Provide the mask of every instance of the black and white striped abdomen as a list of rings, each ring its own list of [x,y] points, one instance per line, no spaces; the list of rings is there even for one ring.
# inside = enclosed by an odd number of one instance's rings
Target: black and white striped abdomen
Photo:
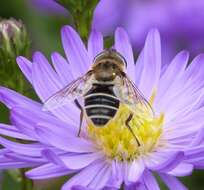
[[[112,85],[99,84],[95,84],[91,90],[84,96],[85,100],[85,110],[87,115],[92,121],[96,126],[104,126],[108,121],[114,117],[119,107],[119,101],[115,95],[114,94]]]

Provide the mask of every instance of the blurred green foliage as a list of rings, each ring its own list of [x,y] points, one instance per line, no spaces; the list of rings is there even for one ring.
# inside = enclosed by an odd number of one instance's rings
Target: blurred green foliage
[[[5,18],[11,18],[11,17],[22,20],[26,27],[30,38],[31,46],[31,55],[33,51],[40,50],[48,56],[54,51],[60,51],[63,55],[63,50],[61,45],[60,30],[62,25],[69,24],[77,28],[84,40],[86,40],[88,36],[88,29],[91,23],[91,17],[93,9],[97,2],[97,0],[78,1],[74,0],[58,0],[61,4],[68,8],[70,15],[69,13],[67,17],[54,15],[48,15],[38,12],[30,7],[28,4],[28,0],[0,0],[0,17]],[[3,184],[0,184],[0,189],[7,190],[22,190],[21,175],[17,170],[11,170],[4,173],[4,177]],[[182,181],[192,190],[200,190],[204,189],[203,171],[195,171],[192,176],[182,178]],[[60,187],[67,178],[67,177],[58,179],[47,182],[45,181],[38,181],[34,183],[34,189],[39,190],[55,190],[60,189]],[[8,111],[4,105],[0,104],[0,122],[8,123]],[[34,98],[36,98],[35,94],[30,92],[26,90],[22,92],[20,89],[16,89],[25,95]],[[1,74],[1,81],[7,80],[7,77],[3,78]],[[16,70],[20,72],[18,67],[16,65]],[[162,189],[166,189],[162,183]],[[4,84],[2,81],[0,85]],[[10,86],[15,89],[12,85]],[[22,79],[24,82],[26,80]],[[27,84],[28,88],[30,86]]]

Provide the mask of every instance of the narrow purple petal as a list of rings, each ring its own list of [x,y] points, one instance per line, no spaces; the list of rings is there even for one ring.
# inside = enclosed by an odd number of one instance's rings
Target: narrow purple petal
[[[165,114],[168,110],[167,114],[175,117],[181,117],[181,114],[186,114],[193,109],[197,108],[201,105],[203,97],[203,87],[204,83],[203,76],[204,73],[202,67],[204,67],[203,61],[204,59],[204,54],[200,54],[202,55],[197,56],[187,68],[182,76],[174,82],[168,90],[168,94],[167,92],[162,98],[159,104],[159,110],[157,111],[164,111],[165,109]],[[173,107],[168,105],[173,101],[175,106]],[[186,106],[188,106],[188,109],[186,109]]]
[[[163,180],[170,190],[176,190],[174,189],[183,190],[188,190],[178,179],[172,176],[164,174],[160,174],[161,179]]]
[[[57,154],[51,150],[49,149],[43,149],[41,153],[43,157],[44,157],[50,162],[54,164],[64,166],[64,164]]]
[[[33,69],[33,85],[38,95],[44,103],[44,101],[45,101],[51,96],[55,93],[63,88],[63,85],[61,84],[59,79],[57,75],[45,57],[39,52],[38,52],[34,54],[34,61],[32,69]],[[70,118],[75,122],[77,122],[79,117],[79,111],[76,107],[72,102],[71,102],[66,105],[57,109],[52,110],[52,113],[57,117],[64,121],[68,122],[69,123],[70,122]],[[78,117],[75,116],[78,115]]]
[[[145,163],[148,168],[154,171],[158,171],[165,172],[169,171],[173,169],[182,161],[184,157],[184,153],[181,151],[177,151],[179,152],[169,152],[171,153],[163,152],[155,153],[145,159]]]
[[[191,144],[192,148],[194,146],[200,145],[204,140],[204,127],[202,127],[197,133],[194,139],[192,140]],[[196,123],[197,121],[195,117]]]
[[[137,59],[135,69],[135,81],[134,81],[137,86],[138,86],[141,78],[144,65],[144,51],[142,50]]]
[[[60,85],[59,79],[57,75],[43,54],[39,52],[36,52],[33,57],[33,63],[32,68],[33,74],[32,72],[33,84],[35,90],[41,99],[43,101],[44,101],[52,95],[63,87],[61,83]]]
[[[91,189],[90,188],[77,185],[75,186],[74,186],[70,189],[73,190],[93,190]]]
[[[20,57],[17,57],[16,62],[17,60],[18,65],[25,76],[30,83],[32,84],[32,62],[29,61],[29,60],[22,56],[18,56]]]
[[[7,107],[11,109],[12,108],[18,106],[20,106],[32,109],[41,109],[41,105],[39,103],[32,100],[12,90],[8,89],[4,87],[0,87],[0,102],[4,103]]]
[[[145,43],[144,50],[144,63],[142,74],[139,85],[139,88],[146,98],[148,98],[152,95],[153,91],[157,89],[158,84],[160,76],[161,64],[161,47],[160,36],[158,30],[154,29],[149,32]]]
[[[27,140],[35,140],[35,139],[23,134],[13,126],[4,124],[0,124],[0,134],[3,135],[8,136],[14,138],[22,139]]]
[[[159,186],[155,178],[152,174],[153,173],[148,170],[144,170],[146,171],[143,173],[143,181],[145,185],[147,188],[147,189],[151,190],[149,189],[154,190],[160,190]]]
[[[93,162],[99,159],[103,158],[103,154],[99,152],[95,152],[97,153],[80,154],[72,155],[64,155],[60,156],[60,158],[66,166],[70,169],[79,169],[83,168],[87,166]]]
[[[46,113],[41,110],[30,110],[26,108],[18,107],[17,107],[11,110],[10,120],[20,131],[28,136],[32,137],[39,140],[38,136],[35,131],[35,127],[38,123],[42,128],[50,130],[54,133],[59,135],[62,134],[73,135],[77,134],[77,129],[73,129],[75,128],[70,124],[68,124],[56,118],[51,115]]]
[[[181,177],[191,175],[194,168],[192,164],[184,163],[182,163],[180,164],[174,168],[174,169],[167,173],[170,175],[177,176],[177,177]]]
[[[89,187],[91,188],[89,189],[93,189],[97,190],[97,189],[99,190],[104,188],[111,175],[111,167],[108,165],[105,166],[100,170],[96,176],[91,182],[88,186]]]
[[[194,164],[194,168],[196,169],[203,170],[204,168],[204,160],[200,161],[199,161],[195,163]]]
[[[74,171],[68,170],[67,168],[53,164],[47,164],[43,165],[39,167],[33,169],[27,172],[26,171],[26,176],[29,178],[37,180],[40,179],[45,179],[58,177],[70,174],[76,172]]]
[[[1,171],[3,169],[12,169],[21,168],[34,167],[38,165],[38,164],[30,162],[26,162],[18,161],[15,160],[15,161],[8,158],[2,157],[0,157],[0,167]]]
[[[109,181],[108,181],[106,186],[114,189],[119,189],[123,181],[123,173],[122,164],[120,162],[116,161],[112,161],[112,166],[111,164],[112,169],[112,173],[110,178]]]
[[[115,36],[115,47],[118,52],[126,59],[127,63],[127,73],[134,82],[135,80],[135,69],[133,53],[132,47],[130,42],[129,39],[128,35],[124,29],[119,27],[119,28],[116,29]]]
[[[88,54],[89,56],[91,61],[93,61],[93,60],[97,54],[98,54],[103,51],[103,37],[101,33],[95,30],[92,30],[92,31],[89,37],[88,42]]]
[[[159,82],[159,83],[156,100],[154,101],[163,101],[163,98],[160,98],[164,96],[164,94],[168,94],[168,90],[173,83],[178,81],[176,80],[179,79],[182,75],[184,72],[188,62],[189,57],[189,53],[187,51],[183,51],[176,55],[176,56],[169,65],[164,73],[161,78]]]
[[[12,124],[16,126],[21,133],[25,134],[30,137],[34,139],[39,140],[39,138],[34,129],[35,123],[42,121],[39,118],[44,116],[45,114],[42,115],[38,112],[34,110],[32,111],[19,107],[17,107],[11,110],[10,119]],[[36,114],[33,113],[38,113],[38,115]],[[50,121],[52,121],[51,118]],[[37,115],[38,117],[35,116]],[[46,120],[46,117],[45,118]]]
[[[3,155],[7,158],[17,161],[25,162],[29,162],[38,164],[42,164],[47,162],[47,160],[41,157],[34,157],[22,155],[11,152],[7,153],[6,153]]]
[[[144,164],[141,159],[136,159],[138,160],[135,160],[131,163],[129,171],[128,180],[130,182],[137,182],[139,180],[143,173],[145,168],[144,165]]]
[[[78,185],[80,185],[86,187],[90,184],[97,175],[106,165],[107,164],[102,161],[99,161],[92,164],[84,169],[76,175],[73,177],[66,183],[64,185],[62,188],[62,190],[71,190],[72,187]]]
[[[140,184],[137,183],[135,184],[126,185],[124,189],[127,190],[150,190],[148,189],[147,188],[144,183],[138,183]]]
[[[64,136],[59,136],[54,133],[50,130],[46,130],[40,127],[36,127],[35,129],[40,138],[41,138],[49,144],[57,148],[71,152],[85,153],[86,152],[94,152],[95,150],[92,143],[84,139],[77,137],[71,137],[65,133]]]
[[[0,144],[6,148],[14,152],[25,155],[32,156],[39,156],[41,155],[41,151],[45,148],[47,147],[40,144],[24,144],[13,142],[2,137],[0,137]]]
[[[62,38],[62,42],[66,56],[70,64],[74,77],[76,78],[86,73],[88,70],[90,66],[91,62],[88,55],[87,51],[82,41],[77,33],[72,27],[68,26],[64,26],[62,29],[61,34]]]
[[[54,53],[53,53],[51,57],[52,61],[52,62],[57,73],[59,77],[62,84],[65,85],[66,85],[73,81],[74,79],[70,66],[70,65],[65,58],[60,55],[60,54],[56,52]]]

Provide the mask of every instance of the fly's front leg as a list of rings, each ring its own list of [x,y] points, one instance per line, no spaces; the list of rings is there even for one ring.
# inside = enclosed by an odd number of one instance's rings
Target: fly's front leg
[[[134,133],[134,132],[129,124],[129,123],[131,120],[133,116],[133,114],[131,113],[125,122],[126,125],[129,130],[135,139],[137,144],[138,144],[139,147],[141,145],[138,139]]]
[[[80,123],[78,132],[77,136],[80,137],[81,130],[82,126],[83,117],[84,113],[84,111],[82,107],[79,103],[78,100],[75,99],[74,101],[75,105],[79,108],[81,112],[80,113]]]

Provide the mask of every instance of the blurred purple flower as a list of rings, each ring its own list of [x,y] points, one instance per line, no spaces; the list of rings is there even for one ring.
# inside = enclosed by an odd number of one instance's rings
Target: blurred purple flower
[[[41,11],[39,12],[49,14],[64,15],[68,15],[68,11],[62,6],[58,3],[57,4],[56,0],[28,0],[29,5],[32,7],[36,8],[36,10]]]
[[[90,127],[85,121],[81,135],[77,137],[80,111],[71,102],[64,106],[49,112],[42,111],[42,104],[48,98],[68,83],[85,73],[90,67],[95,56],[103,50],[103,36],[94,30],[91,34],[88,43],[88,51],[79,36],[69,25],[62,28],[62,41],[67,60],[57,53],[53,53],[51,57],[53,68],[41,52],[35,52],[32,62],[23,57],[17,57],[17,63],[28,80],[33,86],[42,103],[34,101],[4,87],[0,87],[0,99],[10,110],[11,125],[0,124],[0,134],[24,140],[31,142],[23,144],[0,136],[0,144],[5,147],[0,150],[0,169],[31,167],[36,167],[26,173],[27,177],[34,179],[45,179],[72,174],[76,174],[62,186],[62,190],[78,189],[84,190],[119,189],[124,182],[125,189],[159,190],[158,184],[152,172],[157,173],[170,189],[183,190],[187,189],[176,177],[191,175],[193,169],[204,169],[204,148],[203,144],[204,136],[204,123],[202,102],[204,97],[203,89],[204,83],[204,54],[197,56],[187,68],[189,53],[183,50],[176,56],[162,75],[160,36],[157,30],[151,30],[148,34],[143,50],[135,65],[132,49],[126,32],[121,28],[117,28],[115,35],[115,42],[114,47],[127,59],[127,73],[150,102],[156,114],[155,118],[150,118],[148,112],[132,119],[132,127],[142,145],[138,147],[133,137],[124,125],[124,119],[127,115],[128,110],[122,106],[119,110],[119,116],[112,120],[111,124],[103,128]],[[136,125],[139,119],[140,126]]]
[[[169,61],[169,58],[172,58],[175,53],[183,49],[190,50],[193,56],[204,51],[204,27],[203,23],[204,17],[204,1],[200,0],[195,1],[191,0],[187,1],[185,0],[175,1],[177,0],[169,1],[158,0],[156,1],[150,0],[146,1],[140,0],[111,0],[113,1],[105,0],[101,0],[98,4],[95,10],[93,20],[93,28],[101,32],[105,35],[109,35],[113,33],[117,26],[121,26],[126,29],[129,35],[135,50],[140,50],[143,45],[144,40],[149,30],[154,27],[158,28],[160,30],[162,38],[162,43],[165,55],[165,60]]]

